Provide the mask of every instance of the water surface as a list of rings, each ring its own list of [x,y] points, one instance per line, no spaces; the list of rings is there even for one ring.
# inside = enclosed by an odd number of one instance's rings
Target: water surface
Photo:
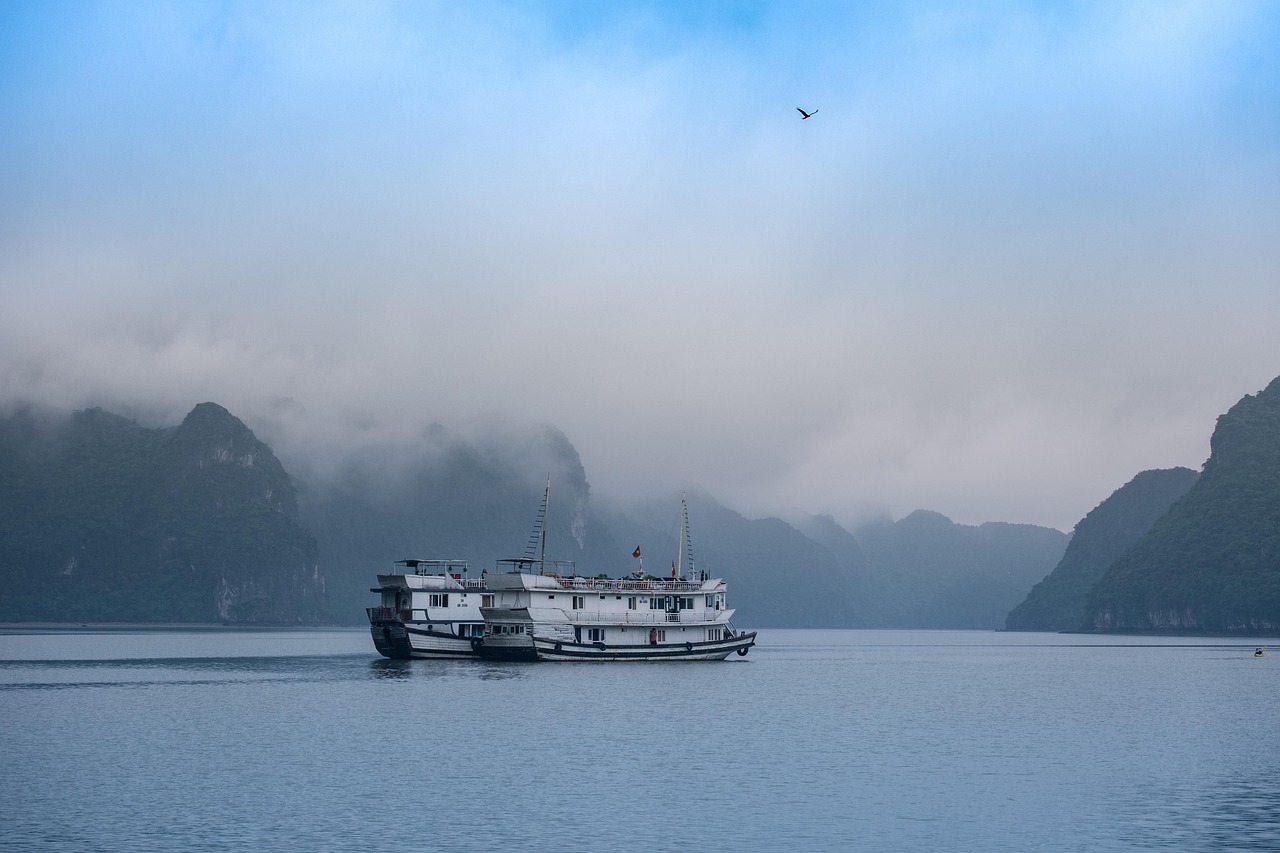
[[[383,660],[362,630],[214,631],[0,633],[0,849],[19,851],[294,849],[555,850],[626,848],[649,850],[1280,850],[1280,732],[1272,713],[1280,685],[1280,653],[1252,659],[1252,641],[956,632],[766,630],[749,656],[718,663],[536,664]]]

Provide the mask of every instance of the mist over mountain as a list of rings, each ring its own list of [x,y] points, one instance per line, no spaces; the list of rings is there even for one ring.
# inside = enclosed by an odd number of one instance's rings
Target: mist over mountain
[[[702,571],[725,576],[744,624],[772,627],[995,627],[991,613],[1006,610],[1009,595],[1021,596],[1060,554],[1064,534],[1041,527],[993,524],[972,529],[927,512],[849,532],[828,516],[805,517],[795,526],[777,518],[749,519],[700,490],[688,493],[693,563],[679,553],[680,496],[627,508],[593,499],[586,472],[571,441],[552,426],[487,440],[455,435],[439,425],[425,426],[416,442],[368,443],[317,466],[295,460],[303,476],[296,483],[270,449],[224,408],[208,402],[195,407],[179,427],[152,429],[95,408],[52,420],[23,410],[0,422],[0,488],[5,496],[0,574],[8,583],[0,618],[12,620],[293,622],[320,621],[360,625],[376,574],[393,571],[393,561],[408,557],[469,560],[474,573],[493,569],[495,560],[524,554],[548,477],[553,482],[546,536],[548,558],[574,561],[580,574],[624,574],[642,566],[631,552],[639,545],[647,572],[664,577],[678,559],[683,572]]]
[[[695,570],[726,578],[730,589],[730,605],[738,610],[738,624],[763,627],[863,627],[851,577],[832,552],[778,518],[749,519],[723,505],[707,493],[695,490],[687,494]],[[666,576],[679,551],[680,496],[674,494],[666,501],[653,501],[621,511],[615,507],[602,512],[609,525],[622,541],[640,546],[648,573]]]
[[[859,526],[853,533],[869,566],[859,591],[870,627],[993,629],[1002,626],[1008,610],[1024,598],[1035,583],[1044,577],[1061,558],[1069,536],[1053,528],[995,522],[974,526],[958,524],[936,512],[919,510],[897,521],[880,520]]]
[[[615,541],[609,529],[591,511],[589,484],[576,450],[561,431],[548,427],[523,437],[519,445],[475,444],[434,426],[421,446],[410,449],[396,444],[353,451],[336,475],[304,486],[301,519],[315,533],[330,580],[332,617],[339,622],[362,621],[376,573],[392,573],[394,561],[407,557],[469,560],[472,574],[494,569],[494,560],[524,555],[549,475],[553,485],[547,523],[547,558],[575,561],[582,572],[628,572],[627,554]]]
[[[100,409],[81,410],[63,418],[21,409],[0,421],[0,620],[307,623],[323,617],[325,587],[314,538],[300,525],[293,484],[274,454],[240,421],[215,403],[202,403],[177,428],[149,429]]]
[[[1049,575],[1035,586],[1026,599],[1009,613],[1005,625],[1008,630],[1067,631],[1079,629],[1088,594],[1116,559],[1137,542],[1168,509],[1191,488],[1199,474],[1187,468],[1142,471],[1091,511],[1077,524],[1062,559]]]
[[[1097,631],[1181,631],[1239,633],[1274,633],[1280,630],[1280,381],[1279,377],[1256,395],[1247,395],[1219,418],[1211,440],[1211,453],[1198,479],[1137,543],[1114,562],[1088,595],[1082,628]]]

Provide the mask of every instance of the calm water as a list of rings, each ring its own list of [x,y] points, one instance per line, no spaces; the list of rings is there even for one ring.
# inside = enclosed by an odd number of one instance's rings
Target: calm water
[[[1129,639],[967,632],[765,631],[749,656],[720,663],[614,664],[500,664],[381,660],[363,631],[0,633],[0,850],[587,850],[591,849],[684,850],[1280,850],[1280,650],[1255,660],[1242,640]]]

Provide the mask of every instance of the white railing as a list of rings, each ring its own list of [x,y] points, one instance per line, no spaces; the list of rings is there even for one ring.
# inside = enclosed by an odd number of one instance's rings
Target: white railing
[[[695,581],[671,579],[614,579],[553,576],[563,590],[630,591],[642,592],[655,591],[694,592],[702,590],[703,581]]]
[[[628,610],[621,614],[615,612],[603,613],[597,610],[566,610],[564,612],[571,623],[616,624],[647,626],[659,626],[682,622],[694,624],[720,624],[719,617],[724,611],[703,610],[705,611],[685,610],[677,612],[670,612],[663,610]]]

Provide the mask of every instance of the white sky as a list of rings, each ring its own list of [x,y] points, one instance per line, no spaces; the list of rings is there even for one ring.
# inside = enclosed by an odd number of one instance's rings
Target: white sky
[[[937,510],[960,522],[1023,521],[1066,529],[1141,469],[1203,463],[1216,416],[1280,373],[1280,6],[1272,2],[1038,3],[26,3],[0,5],[0,402],[103,406],[172,424],[202,400],[219,401],[287,454],[333,455],[361,441],[414,441],[431,421],[466,436],[551,422],[577,445],[594,490],[622,498],[700,486],[745,513],[826,512],[847,523],[869,511]]]

